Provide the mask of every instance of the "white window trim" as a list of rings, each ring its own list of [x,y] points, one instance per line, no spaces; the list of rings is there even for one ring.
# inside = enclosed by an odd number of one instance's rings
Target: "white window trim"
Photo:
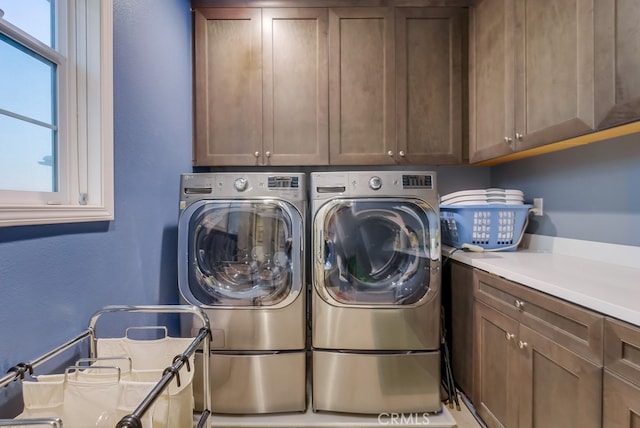
[[[68,194],[61,192],[62,200],[46,200],[46,192],[34,201],[22,198],[26,192],[0,191],[0,226],[30,225],[114,220],[113,99],[113,0],[64,0],[59,3],[66,5],[67,18],[75,21],[76,33],[65,44],[69,58],[65,63],[69,68],[67,82],[60,82],[59,89],[61,103],[70,102],[75,106],[68,110],[74,114],[66,115],[68,123],[64,126],[60,124],[61,133],[68,133],[58,138],[70,138],[71,143],[65,146],[69,149],[60,151],[61,166],[70,165],[73,173],[60,176],[60,187],[68,190]],[[0,18],[0,28],[9,32],[12,26]],[[100,55],[90,55],[96,52]]]

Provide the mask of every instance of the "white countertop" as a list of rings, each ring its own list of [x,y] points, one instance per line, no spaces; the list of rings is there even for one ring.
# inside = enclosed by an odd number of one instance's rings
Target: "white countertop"
[[[524,244],[526,248],[513,252],[492,252],[474,253],[460,250],[453,252],[452,259],[486,271],[543,292],[621,320],[640,326],[640,247],[606,244],[533,235],[528,235]],[[452,249],[443,245],[443,256],[447,256]]]

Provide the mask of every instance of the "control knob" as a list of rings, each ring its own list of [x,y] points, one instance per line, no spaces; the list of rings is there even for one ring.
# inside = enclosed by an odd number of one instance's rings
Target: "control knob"
[[[373,190],[379,190],[382,186],[382,182],[381,178],[377,176],[374,176],[369,179],[369,187]]]
[[[246,178],[240,177],[242,178],[237,178],[234,182],[234,187],[237,191],[241,192],[247,189],[248,185],[248,182]]]

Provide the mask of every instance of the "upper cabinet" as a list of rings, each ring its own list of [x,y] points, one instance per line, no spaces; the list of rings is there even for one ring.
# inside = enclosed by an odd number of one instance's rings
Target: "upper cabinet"
[[[357,7],[325,8],[308,7],[256,8],[194,7],[195,49],[195,122],[194,165],[198,166],[325,165],[459,164],[462,160],[463,34],[468,9],[443,7]]]
[[[470,161],[475,162],[588,133],[595,129],[594,36],[595,32],[593,0],[558,0],[542,2],[535,0],[480,0],[472,10],[470,32],[471,36],[470,57],[470,98],[471,102],[470,145]]]
[[[608,1],[595,1],[594,6],[596,31],[595,38],[596,66],[595,71],[596,81],[600,83],[596,88],[596,122],[598,129],[602,129],[638,120],[640,119],[640,56],[637,51],[640,44],[640,7],[637,1],[612,0]]]
[[[449,8],[337,8],[330,10],[330,73],[329,86],[330,108],[330,163],[338,165],[355,164],[380,165],[407,164],[460,164],[462,157],[462,61],[463,47],[462,28],[465,10]]]
[[[327,39],[328,17],[326,8],[288,8],[268,9],[246,8],[201,8],[194,11],[195,33],[195,129],[194,165],[322,165],[328,162],[328,140]]]
[[[330,98],[330,164],[345,165],[368,164],[373,165],[394,163],[395,139],[395,38],[393,8],[338,8],[330,10],[330,31],[329,35],[330,55],[330,80],[329,84]]]
[[[467,22],[466,9],[443,8],[397,8],[396,13],[396,130],[397,134],[396,161],[400,163],[421,164],[458,164],[462,161],[463,117],[463,53],[466,45],[463,41],[463,29]]]

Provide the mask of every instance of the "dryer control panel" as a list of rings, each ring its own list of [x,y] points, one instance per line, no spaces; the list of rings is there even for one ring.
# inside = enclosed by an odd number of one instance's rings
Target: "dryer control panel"
[[[436,173],[429,171],[417,171],[359,171],[337,172],[315,172],[311,174],[311,180],[310,199],[315,200],[325,200],[338,197],[418,197],[437,206],[438,202],[436,178]]]
[[[402,184],[403,188],[408,189],[433,189],[433,182],[432,175],[402,175]]]

